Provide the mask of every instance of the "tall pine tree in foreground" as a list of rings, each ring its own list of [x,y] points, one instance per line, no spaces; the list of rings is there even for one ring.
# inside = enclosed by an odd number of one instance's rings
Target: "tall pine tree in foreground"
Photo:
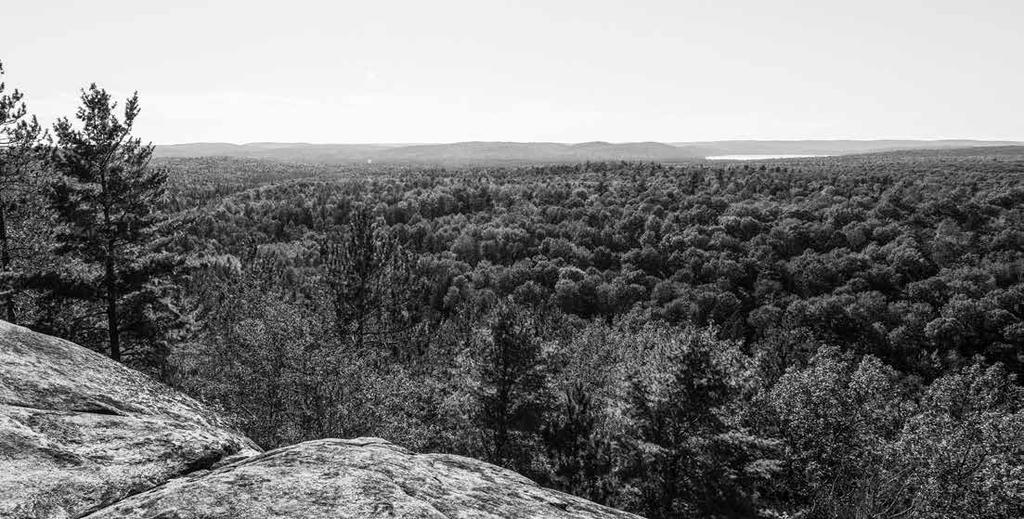
[[[166,332],[174,327],[175,313],[168,299],[168,279],[180,264],[180,258],[163,250],[158,231],[164,220],[156,208],[165,188],[166,172],[149,167],[153,148],[132,135],[133,125],[140,110],[137,93],[126,101],[121,118],[117,112],[117,104],[106,91],[93,84],[81,94],[82,106],[77,110],[78,129],[66,118],[55,123],[54,132],[57,140],[52,162],[57,177],[51,190],[51,203],[61,226],[57,233],[57,252],[77,266],[48,276],[49,289],[59,295],[99,303],[104,309],[109,356],[120,361],[123,354],[150,355],[156,350],[166,351]]]

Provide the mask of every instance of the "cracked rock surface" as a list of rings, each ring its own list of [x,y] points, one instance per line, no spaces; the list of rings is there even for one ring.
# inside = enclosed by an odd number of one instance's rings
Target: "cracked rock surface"
[[[86,348],[0,321],[0,518],[77,518],[174,477],[200,469],[232,454],[257,454],[260,450],[251,440],[230,430],[225,422],[198,402]]]
[[[0,321],[0,518],[149,518],[153,519],[342,518],[626,518],[635,516],[539,486],[519,474],[470,458],[439,454],[417,454],[376,438],[314,440],[262,453],[252,441],[231,430],[225,421],[198,402],[85,348]]]
[[[376,438],[359,438],[350,440],[328,439],[304,442],[221,467],[202,475],[177,479],[150,491],[134,496],[92,515],[88,519],[199,518],[403,518],[624,518],[636,516],[598,505],[583,499],[540,487],[521,475],[477,460],[452,455],[416,454]]]

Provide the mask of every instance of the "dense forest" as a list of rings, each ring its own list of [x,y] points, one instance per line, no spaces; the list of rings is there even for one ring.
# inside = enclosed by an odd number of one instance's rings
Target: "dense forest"
[[[28,115],[20,92],[0,90],[0,239],[3,318],[95,348],[219,408],[265,449],[320,437],[379,436],[413,449],[469,455],[511,468],[547,486],[650,517],[891,518],[1024,517],[1024,285],[1024,148],[899,153],[747,163],[698,161],[672,165],[616,162],[492,167],[335,166],[221,158],[152,159],[153,148],[132,135],[139,98],[120,104],[95,85],[83,91],[79,113],[47,130]]]

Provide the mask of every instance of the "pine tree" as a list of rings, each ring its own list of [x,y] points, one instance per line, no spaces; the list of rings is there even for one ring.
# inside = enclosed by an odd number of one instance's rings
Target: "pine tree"
[[[321,245],[325,279],[330,295],[338,337],[357,352],[374,351],[383,358],[403,358],[414,353],[420,345],[416,338],[417,332],[422,332],[422,317],[411,312],[416,307],[417,286],[410,255],[367,208],[356,208],[351,213],[344,233],[338,236],[329,236]]]
[[[109,356],[118,361],[124,352],[122,345],[125,338],[145,339],[148,349],[158,348],[175,314],[166,299],[168,278],[181,263],[179,257],[163,251],[158,231],[165,218],[156,210],[165,188],[166,172],[149,166],[154,147],[132,136],[133,125],[140,110],[137,93],[126,101],[122,118],[116,114],[117,104],[106,91],[93,84],[83,92],[76,117],[82,128],[75,128],[66,117],[53,126],[57,142],[52,161],[57,178],[51,190],[51,203],[61,227],[57,233],[57,253],[78,262],[82,267],[73,275],[63,272],[49,278],[51,289],[65,296],[103,303]]]
[[[11,223],[11,215],[19,200],[26,195],[31,185],[29,177],[30,170],[38,155],[38,146],[43,132],[36,118],[28,116],[26,105],[23,100],[23,93],[17,90],[6,92],[6,85],[0,81],[0,272],[3,276],[0,291],[0,303],[3,307],[5,318],[12,323],[17,319],[14,297],[18,288],[13,280],[13,251]],[[0,63],[0,77],[4,73],[2,63]]]
[[[477,365],[476,398],[478,405],[475,420],[487,437],[489,459],[493,462],[525,472],[531,470],[527,463],[528,453],[538,439],[543,412],[547,405],[549,396],[546,383],[547,371],[543,341],[557,334],[545,317],[508,299],[499,301],[487,318],[479,343],[472,349]]]

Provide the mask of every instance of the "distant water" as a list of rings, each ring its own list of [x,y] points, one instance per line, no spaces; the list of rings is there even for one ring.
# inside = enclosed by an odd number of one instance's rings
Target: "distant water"
[[[825,157],[829,155],[798,154],[740,154],[736,155],[728,155],[710,156],[704,157],[708,160],[758,160],[781,159],[804,158],[821,157]]]

